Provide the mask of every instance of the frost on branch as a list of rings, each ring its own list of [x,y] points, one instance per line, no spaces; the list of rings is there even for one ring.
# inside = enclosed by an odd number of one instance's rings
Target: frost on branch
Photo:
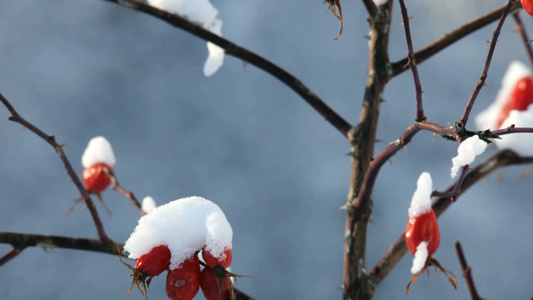
[[[221,20],[217,18],[218,10],[213,6],[209,0],[148,0],[148,4],[152,6],[183,17],[191,21],[200,25],[206,29],[219,36],[222,36],[221,32],[222,22]],[[204,65],[203,71],[205,76],[211,76],[223,65],[224,55],[224,50],[211,42],[207,42],[207,46],[209,55]]]
[[[170,270],[178,268],[182,262],[191,257],[198,251],[204,247],[216,257],[222,256],[224,249],[231,249],[233,232],[230,225],[221,209],[214,203],[201,197],[193,196],[172,201],[164,205],[156,207],[148,214],[140,218],[138,225],[125,244],[124,249],[129,252],[129,258],[136,259],[147,253],[153,248],[160,245],[167,245],[171,253]]]
[[[114,166],[116,162],[116,159],[113,151],[111,145],[107,139],[102,136],[98,136],[93,138],[89,141],[88,145],[84,152],[82,156],[82,164],[84,168],[88,168],[98,163],[103,163],[110,167]]]
[[[469,138],[468,138],[462,142],[459,146],[457,151],[458,155],[453,158],[452,159],[451,177],[453,178],[456,177],[459,170],[462,166],[471,164],[475,159],[475,157],[483,153],[487,147],[487,143],[479,138],[479,136],[475,135]]]

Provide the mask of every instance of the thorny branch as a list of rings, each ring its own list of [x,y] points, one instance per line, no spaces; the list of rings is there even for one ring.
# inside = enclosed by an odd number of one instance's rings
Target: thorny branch
[[[294,76],[278,66],[262,57],[219,36],[177,15],[169,13],[136,0],[103,0],[110,2],[140,11],[166,22],[171,25],[186,31],[202,39],[210,42],[224,49],[226,54],[239,58],[265,71],[285,84],[300,96],[343,135],[347,137],[352,125],[346,121],[330,107],[302,82]],[[370,0],[364,0],[371,2]]]
[[[507,7],[507,4],[500,7],[465,24],[450,32],[413,54],[417,57],[417,63],[419,64],[428,59],[442,50],[456,42],[469,34],[474,32],[493,22],[499,18]],[[391,63],[393,77],[398,75],[407,70],[409,66],[405,67],[408,63],[408,59],[407,57],[397,62]],[[519,1],[512,6],[511,11],[517,11],[521,6]]]
[[[531,47],[531,41],[528,36],[524,26],[519,15],[519,12],[517,12],[512,15],[514,19],[516,24],[515,29],[520,36],[525,48],[530,64],[530,65],[533,70],[533,51]]]
[[[471,295],[472,300],[481,300],[484,299],[480,297],[475,286],[472,274],[472,270],[470,266],[468,266],[465,255],[464,254],[461,245],[459,241],[458,240],[455,244],[455,247],[456,251],[463,273],[463,277],[465,278],[466,284],[468,288]]]
[[[63,145],[58,144],[56,141],[55,136],[46,134],[41,130],[20,116],[8,100],[0,93],[0,100],[12,115],[9,120],[19,123],[25,128],[26,128],[33,132],[52,146],[61,159],[68,174],[77,188],[86,204],[94,222],[100,243],[107,243],[109,239],[105,231],[99,215],[91,198],[69,161],[63,149]]]
[[[495,30],[494,30],[492,39],[489,42],[490,45],[485,64],[483,68],[482,73],[478,82],[465,108],[462,116],[460,122],[466,127],[471,110],[480,91],[484,84],[487,77],[491,62],[500,32],[505,20],[516,0],[509,0],[508,4],[506,8],[503,12]]]

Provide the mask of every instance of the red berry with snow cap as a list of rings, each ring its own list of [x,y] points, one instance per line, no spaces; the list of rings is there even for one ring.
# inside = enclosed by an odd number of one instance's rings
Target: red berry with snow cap
[[[113,169],[109,166],[103,163],[98,163],[86,168],[83,172],[83,180],[87,190],[89,191],[98,193],[101,192],[107,188],[111,182],[110,174],[113,174]]]
[[[209,251],[207,251],[205,245],[202,251],[202,257],[205,263],[212,268],[213,268],[218,265],[223,266],[221,267],[227,268],[231,265],[232,257],[232,253],[231,249],[224,249],[224,250],[220,256],[216,257]]]
[[[171,253],[169,249],[166,245],[162,245],[155,247],[147,254],[143,255],[138,259],[136,263],[135,268],[150,277],[157,276],[168,268],[170,264]]]
[[[422,242],[428,242],[427,251],[428,249],[428,255],[435,253],[440,243],[440,234],[437,219],[435,212],[432,209],[431,211],[414,217],[410,217],[408,221],[405,233],[405,238],[407,246],[411,253],[415,255],[418,245]]]
[[[186,260],[177,268],[169,271],[167,275],[166,288],[167,295],[170,300],[192,300],[199,291],[200,283],[200,263],[197,255],[194,256]]]

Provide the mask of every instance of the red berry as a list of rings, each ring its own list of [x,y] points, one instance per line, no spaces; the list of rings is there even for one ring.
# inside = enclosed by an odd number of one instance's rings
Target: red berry
[[[533,103],[533,79],[526,76],[517,81],[508,100],[504,105],[501,110],[499,115],[497,124],[499,128],[509,115],[510,111],[515,110],[523,111],[527,109],[530,104]],[[531,4],[533,9],[533,4]],[[528,2],[531,3],[531,1]]]
[[[227,269],[230,265],[232,260],[232,253],[231,249],[227,249],[227,248],[223,250],[221,257],[215,257],[210,251],[206,251],[205,246],[202,250],[202,257],[205,263],[212,268],[213,268],[217,265],[219,265]]]
[[[207,300],[230,300],[234,299],[233,284],[230,277],[217,277],[214,270],[210,267],[205,267],[202,271],[200,277],[200,281],[202,292]]]
[[[155,247],[147,254],[143,255],[139,257],[136,263],[135,268],[150,277],[157,276],[169,267],[171,255],[169,248],[165,245],[161,245],[156,247]]]
[[[107,188],[111,182],[111,178],[108,174],[113,173],[113,169],[109,166],[103,163],[98,163],[87,168],[83,171],[83,180],[88,191],[97,192],[101,192]]]
[[[431,255],[435,253],[440,243],[440,236],[439,227],[435,213],[432,209],[431,212],[426,213],[415,217],[410,217],[408,221],[407,227],[405,233],[405,238],[407,246],[411,253],[415,255],[417,246],[422,242],[428,242],[428,254]]]
[[[533,16],[533,1],[531,0],[521,0],[521,2],[522,6],[527,13],[532,16]]]
[[[167,275],[166,289],[167,295],[171,300],[192,300],[198,292],[200,285],[200,263],[197,255],[194,256],[183,262],[180,267],[169,271]]]

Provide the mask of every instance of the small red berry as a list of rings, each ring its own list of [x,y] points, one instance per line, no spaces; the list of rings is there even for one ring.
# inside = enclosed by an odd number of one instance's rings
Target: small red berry
[[[136,263],[135,268],[142,272],[146,275],[150,277],[157,276],[169,267],[171,255],[169,248],[165,245],[161,245],[156,247],[155,247],[147,254],[143,255],[137,259]]]
[[[183,262],[180,267],[169,271],[167,275],[166,288],[167,296],[172,300],[192,300],[198,292],[200,285],[200,263],[197,255],[194,256]]]
[[[521,0],[521,2],[522,6],[527,13],[532,16],[533,16],[533,1],[531,0]]]
[[[220,276],[217,277],[214,270],[210,267],[205,267],[202,271],[200,277],[200,285],[205,298],[208,300],[231,300],[235,298],[233,287],[233,284],[230,277]]]
[[[516,82],[511,94],[509,98],[502,108],[498,117],[498,121],[497,126],[499,128],[507,118],[512,110],[517,110],[522,111],[527,110],[528,106],[533,103],[533,79],[527,76],[520,79]],[[532,8],[533,10],[533,4],[530,4]],[[532,0],[528,3],[532,3]]]
[[[213,268],[217,265],[219,265],[225,268],[227,268],[231,265],[232,257],[232,253],[231,249],[224,249],[221,256],[219,257],[215,257],[210,251],[206,251],[206,247],[204,246],[202,250],[202,257],[205,263],[212,268]]]
[[[83,180],[88,191],[100,193],[107,188],[111,182],[111,178],[109,174],[113,173],[113,169],[109,166],[103,163],[97,163],[88,168],[83,171]]]
[[[440,234],[437,219],[435,212],[431,210],[432,211],[415,217],[410,217],[408,221],[407,226],[405,233],[405,238],[407,246],[411,253],[415,255],[417,246],[422,242],[428,242],[428,254],[431,255],[435,253],[440,243]]]

